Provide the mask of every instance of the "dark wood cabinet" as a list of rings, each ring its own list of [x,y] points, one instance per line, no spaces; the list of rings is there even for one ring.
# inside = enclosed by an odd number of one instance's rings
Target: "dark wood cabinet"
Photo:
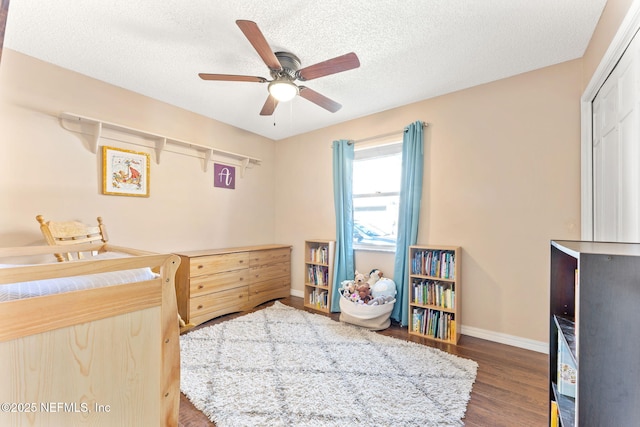
[[[552,241],[550,251],[550,360],[549,373],[550,425],[554,425],[556,406],[560,425],[564,427],[575,426],[635,426],[640,418],[640,333],[636,327],[640,318],[640,244],[575,241]],[[564,395],[566,381],[562,381],[563,376],[561,360],[575,367],[575,391]],[[558,351],[565,346],[565,352]]]

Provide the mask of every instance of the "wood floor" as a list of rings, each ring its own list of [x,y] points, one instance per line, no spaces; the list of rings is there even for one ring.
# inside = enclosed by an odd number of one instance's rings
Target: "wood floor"
[[[457,346],[432,342],[422,338],[409,335],[406,328],[402,328],[398,325],[393,325],[387,329],[378,333],[397,338],[403,339],[438,348],[447,352],[476,361],[479,365],[476,381],[473,386],[471,397],[464,420],[467,427],[519,427],[547,426],[548,395],[547,386],[548,356],[544,354],[462,335]],[[216,426],[204,414],[196,409],[185,396],[181,395],[179,422],[180,427]],[[302,298],[290,297],[278,301],[299,309],[304,309]],[[224,321],[247,313],[240,313],[220,317],[197,327],[199,328]],[[334,320],[338,320],[339,314],[335,313],[330,315]],[[257,308],[257,310],[273,304],[267,303]]]

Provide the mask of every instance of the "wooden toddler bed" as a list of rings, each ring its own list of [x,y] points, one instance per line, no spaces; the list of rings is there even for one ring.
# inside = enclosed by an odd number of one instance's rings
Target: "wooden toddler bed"
[[[179,405],[179,333],[174,278],[180,259],[172,254],[156,254],[103,244],[83,244],[73,248],[77,251],[98,251],[97,255],[86,260],[58,263],[52,255],[61,249],[51,246],[0,248],[0,264],[7,259],[50,256],[51,263],[32,265],[0,265],[0,426],[69,426],[88,425],[111,426],[177,426]]]

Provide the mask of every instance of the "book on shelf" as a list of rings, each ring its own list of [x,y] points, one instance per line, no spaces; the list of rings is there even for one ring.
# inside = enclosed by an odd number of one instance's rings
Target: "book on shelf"
[[[413,332],[444,340],[451,340],[456,338],[456,331],[455,318],[452,313],[448,313],[437,310],[418,308],[414,308],[412,315],[412,330]]]
[[[328,307],[328,291],[321,291],[314,289],[309,295],[309,304],[319,308],[323,309]]]
[[[412,328],[413,332],[420,333],[421,333],[421,326],[423,322],[424,309],[416,308],[414,308],[412,318]]]
[[[550,411],[551,409],[550,418],[550,427],[559,427],[559,419],[558,406],[556,401],[551,401],[551,406]]]
[[[432,305],[444,308],[451,309],[455,309],[455,286],[450,282],[443,282],[427,280],[420,281],[412,281],[412,302],[417,304],[428,305]]]
[[[451,316],[450,321],[450,339],[455,340],[456,340],[457,335],[456,326],[456,322],[454,316]]]
[[[310,248],[310,261],[317,263],[328,264],[328,246],[324,245],[323,246],[315,247]]]
[[[327,286],[329,282],[328,271],[328,267],[324,266],[314,265],[309,265],[307,269],[307,282],[314,285],[321,286]]]
[[[411,262],[412,268],[412,274],[423,275],[442,278],[443,279],[455,279],[455,252],[448,250],[416,250]]]

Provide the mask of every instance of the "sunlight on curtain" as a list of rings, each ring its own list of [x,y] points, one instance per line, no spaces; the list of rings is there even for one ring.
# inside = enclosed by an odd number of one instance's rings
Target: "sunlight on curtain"
[[[394,273],[393,278],[397,287],[396,303],[390,317],[404,325],[408,325],[408,304],[409,292],[407,288],[408,264],[408,247],[417,243],[418,225],[419,221],[422,190],[424,161],[423,138],[423,125],[422,121],[416,121],[405,128],[403,139],[402,166],[402,173],[399,208],[397,245],[397,249],[394,264]]]
[[[346,140],[340,140],[333,143],[333,173],[334,199],[336,218],[336,245],[333,284],[333,289],[331,297],[331,312],[339,312],[340,294],[338,290],[342,281],[354,279],[355,267],[353,248],[353,202],[352,198],[354,146]]]

